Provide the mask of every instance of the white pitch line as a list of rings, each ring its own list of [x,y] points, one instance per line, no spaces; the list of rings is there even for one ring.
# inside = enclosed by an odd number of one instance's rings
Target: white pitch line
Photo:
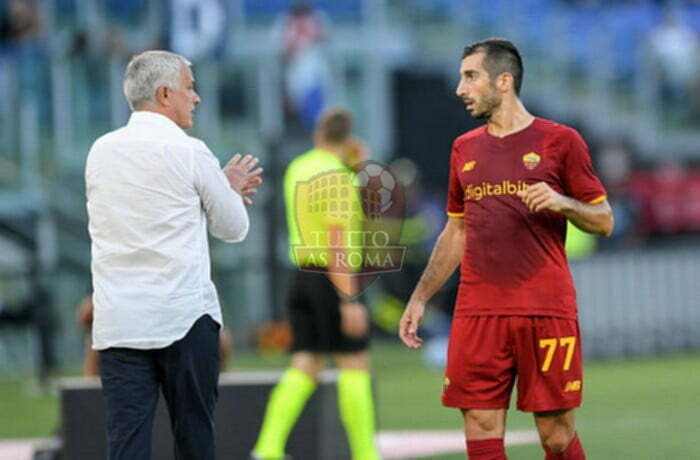
[[[465,442],[463,430],[412,430],[410,431],[381,431],[378,435],[378,443],[383,459],[414,459],[419,457],[461,452],[465,452]],[[530,444],[535,444],[539,442],[539,437],[536,431],[531,430],[506,431],[505,442],[506,446]]]
[[[0,460],[31,460],[33,456],[37,443],[35,440],[3,440],[0,444]]]

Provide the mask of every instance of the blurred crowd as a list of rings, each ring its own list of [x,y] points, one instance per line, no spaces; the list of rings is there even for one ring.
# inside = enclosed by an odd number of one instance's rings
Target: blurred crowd
[[[183,0],[161,0],[146,2],[137,0],[81,2],[74,0],[54,0],[47,2],[32,0],[0,0],[0,61],[4,67],[15,67],[20,74],[23,86],[35,91],[49,87],[44,72],[48,60],[63,48],[69,49],[71,56],[87,61],[103,62],[106,57],[126,58],[139,50],[150,48],[168,48],[188,56],[194,62],[206,57],[223,57],[233,47],[229,21],[236,14],[241,14],[249,24],[267,23],[280,43],[288,75],[286,86],[288,100],[310,106],[322,104],[322,97],[317,88],[309,88],[307,68],[311,67],[324,78],[328,78],[322,45],[332,33],[328,30],[332,23],[363,22],[363,1],[333,2],[327,0],[266,2],[223,0],[207,0],[196,4]],[[480,28],[494,30],[503,29],[503,13],[512,6],[531,26],[524,28],[526,45],[544,49],[553,47],[551,36],[542,33],[537,18],[562,17],[558,32],[567,40],[572,77],[579,70],[601,65],[601,56],[607,56],[607,78],[621,88],[630,87],[636,75],[648,66],[655,77],[657,94],[664,102],[664,108],[673,108],[666,116],[685,122],[697,122],[700,115],[700,84],[698,64],[700,60],[700,2],[693,0],[621,0],[610,2],[598,0],[528,0],[522,3],[503,0],[484,2],[449,0],[410,0],[411,10],[417,21],[436,17],[446,21],[465,12],[478,19]],[[612,44],[611,50],[596,49],[603,29]],[[309,113],[299,114],[307,125]],[[388,1],[389,5],[399,8],[401,2]],[[91,71],[100,72],[100,64]]]
[[[608,240],[600,240],[604,247],[621,248],[636,247],[656,241],[660,238],[669,236],[696,235],[700,232],[700,170],[696,164],[678,158],[671,152],[660,152],[659,159],[642,161],[629,142],[622,139],[611,139],[594,146],[593,154],[596,167],[608,191],[611,204],[615,210],[616,225],[613,236]]]

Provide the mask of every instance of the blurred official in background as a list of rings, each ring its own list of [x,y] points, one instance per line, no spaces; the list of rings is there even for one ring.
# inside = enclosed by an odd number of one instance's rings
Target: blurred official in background
[[[369,369],[369,316],[365,305],[358,301],[359,285],[352,271],[343,272],[333,262],[337,251],[343,251],[343,243],[352,233],[362,229],[362,220],[349,217],[354,209],[356,218],[361,212],[361,198],[353,182],[351,167],[364,159],[365,151],[360,142],[352,136],[352,118],[348,111],[330,108],[319,117],[314,134],[314,148],[294,159],[287,168],[284,180],[285,201],[290,242],[290,257],[298,269],[294,272],[288,297],[289,314],[293,336],[291,365],[273,391],[267,406],[261,431],[251,457],[255,460],[286,460],[284,451],[288,437],[306,403],[316,388],[318,376],[325,364],[326,355],[333,355],[339,368],[338,391],[340,415],[348,437],[353,460],[376,460],[380,458],[375,443],[374,410]],[[310,187],[324,184],[330,188],[320,191],[316,186],[314,195],[323,196],[327,202],[316,212],[307,212],[312,207]],[[310,252],[294,251],[304,246],[315,246]]]
[[[184,130],[192,126],[194,109],[199,102],[189,61],[180,56],[166,51],[148,51],[134,57],[128,65],[124,78],[124,93],[133,112],[126,126],[98,138],[89,152],[85,174],[89,228],[92,244],[92,273],[94,296],[93,348],[100,351],[100,371],[106,403],[109,460],[146,460],[151,458],[151,432],[155,408],[162,388],[171,417],[177,459],[211,460],[215,458],[213,418],[219,371],[219,331],[223,322],[216,291],[211,279],[207,232],[226,242],[241,242],[248,234],[249,222],[245,204],[261,180],[256,157],[235,155],[224,169],[203,141],[188,136]]]

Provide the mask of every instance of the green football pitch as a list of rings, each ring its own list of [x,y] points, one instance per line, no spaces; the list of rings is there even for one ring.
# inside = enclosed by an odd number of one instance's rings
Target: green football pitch
[[[599,460],[700,459],[700,354],[603,362],[590,362],[586,365],[584,398],[585,404],[578,412],[577,426],[589,458]],[[441,407],[439,401],[442,382],[441,371],[423,366],[420,352],[410,351],[397,345],[377,344],[372,354],[376,380],[379,428],[383,430],[461,429],[461,419],[458,411]],[[0,438],[49,437],[57,425],[58,409],[56,396],[38,396],[27,379],[0,379]],[[263,357],[242,353],[234,356],[231,362],[231,370],[267,367],[282,367],[287,363],[284,355]],[[509,447],[508,453],[510,460],[541,459],[542,455],[539,445]],[[533,429],[531,415],[511,411],[507,426],[514,429]],[[465,459],[463,454],[426,457],[432,460],[450,460]]]

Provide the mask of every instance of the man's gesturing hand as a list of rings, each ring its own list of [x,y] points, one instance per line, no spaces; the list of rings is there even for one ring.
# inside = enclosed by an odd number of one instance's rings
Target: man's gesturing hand
[[[423,318],[425,307],[423,303],[412,301],[409,302],[403,314],[399,324],[399,335],[404,344],[409,348],[414,349],[421,348],[422,340],[417,333],[418,328]]]
[[[571,208],[571,200],[567,197],[555,191],[545,182],[540,182],[530,185],[525,190],[517,191],[517,196],[521,198],[522,202],[533,212],[538,212],[547,209],[556,212],[563,212]]]
[[[259,159],[250,155],[235,154],[223,169],[223,171],[228,180],[230,185],[243,199],[245,204],[250,205],[253,203],[250,196],[257,193],[257,186],[263,182],[261,175],[264,169],[260,168],[252,169],[259,163]]]

